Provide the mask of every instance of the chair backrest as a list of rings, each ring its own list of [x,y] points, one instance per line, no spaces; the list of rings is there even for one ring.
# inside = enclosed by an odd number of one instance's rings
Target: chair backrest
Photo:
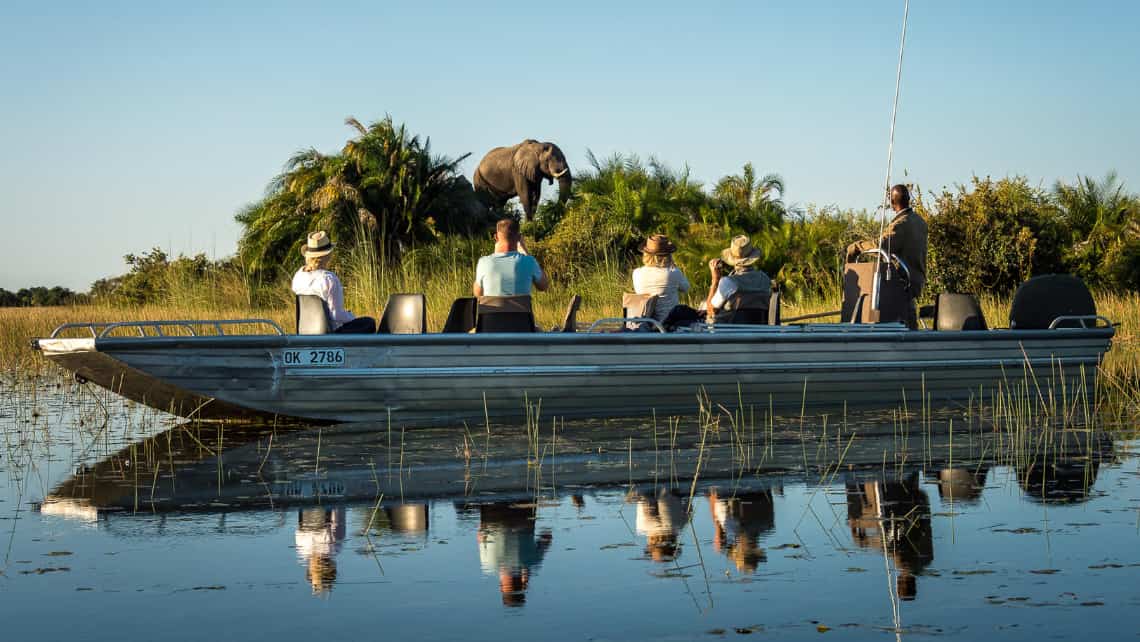
[[[477,298],[472,297],[461,297],[454,300],[441,333],[467,333],[476,327]]]
[[[772,325],[777,326],[781,324],[781,296],[779,290],[773,289],[770,299],[768,309],[768,325]]]
[[[897,322],[908,323],[913,311],[913,298],[907,290],[904,279],[897,273],[889,280],[880,277],[879,292],[879,310],[874,310],[871,300],[875,271],[875,263],[847,263],[844,275],[844,290],[841,317],[845,322],[860,323],[878,323]],[[862,295],[867,295],[867,299],[861,307],[857,305]],[[885,274],[885,266],[880,266],[880,272]]]
[[[1086,285],[1076,276],[1065,274],[1049,274],[1031,278],[1020,286],[1014,294],[1010,309],[1010,328],[1023,329],[1047,329],[1058,316],[1084,316],[1097,314],[1096,305]],[[1059,327],[1079,326],[1080,322],[1072,321],[1068,323],[1061,323]]]
[[[623,293],[622,304],[622,318],[654,318],[658,299],[658,295],[646,294]],[[641,322],[625,323],[625,329],[639,331],[648,329],[643,326],[649,325]]]
[[[377,333],[386,334],[426,334],[426,297],[420,293],[390,294],[377,328]]]
[[[755,325],[767,325],[769,321],[769,305],[771,298],[771,294],[767,292],[737,292],[731,298],[730,305],[726,306],[727,310],[718,315],[717,322],[721,323]]]
[[[933,329],[944,331],[983,330],[988,329],[983,312],[977,300],[973,295],[964,294],[940,293],[934,302]]]
[[[571,298],[568,304],[564,317],[561,331],[571,333],[576,331],[576,315],[581,303],[581,297],[575,293]]]
[[[314,295],[296,295],[295,317],[296,327],[296,333],[300,335],[312,335],[327,334],[332,332],[333,325],[328,315],[328,311],[325,302],[321,297]]]
[[[646,294],[623,293],[622,299],[623,317],[628,318],[640,317],[645,318],[652,317],[656,311],[658,295]]]
[[[524,333],[535,331],[531,297],[527,294],[517,296],[486,296],[478,298],[476,325],[476,332],[481,333],[501,332]]]

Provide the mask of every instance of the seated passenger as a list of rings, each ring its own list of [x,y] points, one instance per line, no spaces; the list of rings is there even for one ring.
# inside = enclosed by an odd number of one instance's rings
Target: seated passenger
[[[306,263],[297,271],[292,280],[292,289],[296,295],[314,295],[320,297],[325,303],[333,332],[349,334],[368,334],[376,332],[376,321],[370,317],[356,317],[344,308],[344,296],[342,284],[336,275],[327,268],[334,246],[325,231],[309,233],[306,245],[301,249]]]
[[[684,274],[675,264],[672,256],[676,248],[664,234],[655,234],[641,247],[643,266],[634,270],[632,274],[633,288],[636,294],[649,294],[658,296],[654,317],[668,327],[688,324],[699,320],[698,312],[688,306],[679,304],[679,292],[689,292],[690,283]]]
[[[722,251],[721,257],[710,261],[709,266],[712,278],[710,289],[704,306],[708,321],[722,321],[730,316],[732,299],[738,293],[751,293],[768,296],[771,292],[771,281],[768,275],[755,267],[762,257],[760,252],[751,245],[749,236],[740,235],[733,238],[729,247]],[[726,275],[721,274],[731,267],[731,272]]]
[[[496,228],[494,253],[480,258],[477,265],[475,280],[473,286],[473,292],[476,297],[489,296],[511,296],[530,295],[532,286],[541,291],[546,291],[549,287],[549,280],[533,257],[527,254],[523,245],[518,221],[511,218],[505,218],[498,221]]]

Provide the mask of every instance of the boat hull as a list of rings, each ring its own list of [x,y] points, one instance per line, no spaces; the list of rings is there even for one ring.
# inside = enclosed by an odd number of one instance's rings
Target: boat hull
[[[1091,396],[1098,366],[1110,344],[1113,328],[955,332],[909,331],[902,328],[819,324],[704,333],[617,333],[506,335],[385,335],[137,337],[41,340],[40,349],[58,364],[129,398],[177,415],[211,419],[292,419],[323,422],[394,421],[408,425],[525,417],[538,412],[543,416],[611,416],[692,414],[703,404],[781,411],[801,408],[895,406],[990,400],[997,394],[1021,394],[1066,404]],[[287,363],[290,350],[342,351],[343,361],[333,366],[301,366]]]

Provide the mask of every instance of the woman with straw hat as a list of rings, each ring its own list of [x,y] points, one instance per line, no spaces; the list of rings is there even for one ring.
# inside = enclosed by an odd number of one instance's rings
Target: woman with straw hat
[[[325,230],[309,233],[306,243],[301,250],[306,262],[292,278],[292,289],[296,295],[314,295],[323,299],[334,333],[370,334],[376,332],[376,323],[372,317],[356,317],[345,309],[343,288],[339,279],[328,267],[330,256],[335,247]]]
[[[666,325],[677,325],[697,321],[697,312],[691,308],[679,304],[679,293],[689,291],[690,283],[684,274],[676,265],[672,256],[676,248],[665,234],[653,234],[641,247],[643,266],[634,270],[632,274],[633,287],[636,294],[649,294],[658,296],[654,317]]]

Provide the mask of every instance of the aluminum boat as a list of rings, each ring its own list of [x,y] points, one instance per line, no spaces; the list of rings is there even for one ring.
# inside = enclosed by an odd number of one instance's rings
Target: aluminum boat
[[[988,401],[995,395],[1018,391],[1036,398],[1091,399],[1098,367],[1115,332],[1110,322],[1095,315],[1068,327],[950,331],[912,330],[899,323],[860,324],[842,323],[704,327],[687,333],[627,332],[323,335],[290,335],[268,320],[163,321],[110,324],[71,324],[34,343],[47,358],[86,380],[135,401],[183,417],[211,420],[395,421],[410,425],[524,417],[540,406],[542,416],[614,416],[692,414],[701,403],[783,410],[805,407],[918,406],[924,403]],[[89,331],[87,338],[65,336],[78,327]],[[233,334],[259,327],[263,334]],[[217,330],[213,335],[202,335],[202,326]],[[183,336],[168,336],[177,328],[185,331]]]

